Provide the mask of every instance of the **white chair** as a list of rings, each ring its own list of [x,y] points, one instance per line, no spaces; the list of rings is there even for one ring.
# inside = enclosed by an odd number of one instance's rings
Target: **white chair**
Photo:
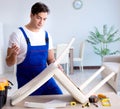
[[[120,92],[120,56],[115,55],[111,55],[109,56],[104,56],[103,59],[102,65],[105,66],[105,70],[104,71],[103,70],[101,74],[103,78],[110,74],[111,72],[115,72],[117,74],[109,80],[108,83],[115,91],[117,94]]]
[[[67,74],[68,76],[69,74],[69,50],[68,50],[64,57],[61,61],[60,64],[63,65],[63,68]],[[56,50],[56,58],[58,58],[62,53],[67,46],[67,44],[61,43],[63,44],[58,44]]]
[[[84,72],[83,71],[83,64],[82,60],[83,62],[84,51],[85,45],[85,41],[83,41],[80,43],[79,56],[80,57],[73,58],[73,62],[79,62],[79,65],[80,71]]]

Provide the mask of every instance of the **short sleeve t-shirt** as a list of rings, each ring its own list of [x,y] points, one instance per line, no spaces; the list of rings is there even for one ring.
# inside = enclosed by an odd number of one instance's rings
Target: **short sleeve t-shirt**
[[[25,58],[27,51],[27,44],[22,32],[20,31],[22,30],[18,29],[10,35],[9,41],[8,45],[10,49],[12,45],[12,43],[15,43],[20,49],[20,51],[17,58],[17,64],[20,64]],[[29,39],[32,46],[43,45],[45,45],[46,44],[45,39],[45,31],[42,29],[39,30],[39,32],[33,32],[29,30],[25,27],[23,27],[24,31],[26,32],[27,36]],[[52,49],[53,49],[53,47],[52,38],[50,34],[48,32],[49,42],[49,50]]]

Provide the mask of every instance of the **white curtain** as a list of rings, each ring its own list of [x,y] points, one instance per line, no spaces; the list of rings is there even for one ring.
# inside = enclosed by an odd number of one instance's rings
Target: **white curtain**
[[[1,22],[0,23],[0,74],[3,74],[4,73],[3,64],[3,49],[4,51],[3,46],[3,26]]]

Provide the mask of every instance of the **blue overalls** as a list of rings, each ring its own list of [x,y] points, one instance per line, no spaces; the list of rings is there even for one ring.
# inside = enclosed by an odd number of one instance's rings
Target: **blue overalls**
[[[47,65],[48,51],[49,41],[48,34],[46,31],[45,36],[46,45],[36,46],[31,46],[29,39],[26,34],[22,27],[18,28],[21,30],[26,40],[27,44],[27,50],[26,57],[23,62],[17,65],[17,76],[18,88],[22,87],[24,85],[35,77],[47,67]],[[58,86],[53,78],[52,78],[48,81],[42,86],[30,95],[45,95],[58,94],[62,94],[62,92],[60,88]]]

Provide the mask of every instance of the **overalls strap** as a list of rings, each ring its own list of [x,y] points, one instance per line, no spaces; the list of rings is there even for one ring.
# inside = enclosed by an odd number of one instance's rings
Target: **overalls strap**
[[[21,27],[18,28],[22,31],[22,32],[26,40],[27,44],[30,44],[29,38],[27,36],[23,28]]]

